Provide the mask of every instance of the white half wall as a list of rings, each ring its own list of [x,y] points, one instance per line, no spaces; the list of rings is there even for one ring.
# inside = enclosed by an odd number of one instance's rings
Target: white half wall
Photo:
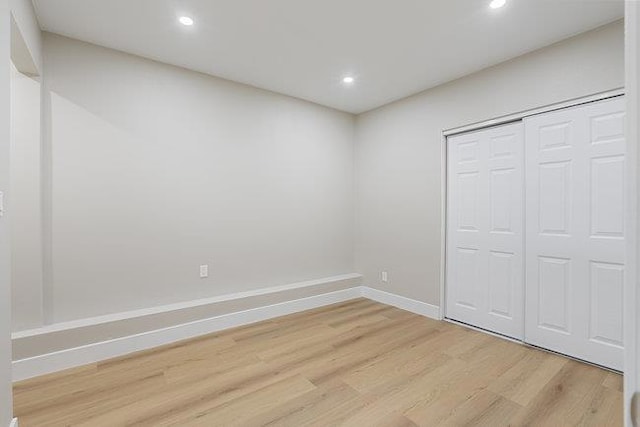
[[[438,307],[361,285],[361,274],[352,274],[343,276],[226,296],[221,298],[197,301],[120,314],[69,322],[14,334],[14,344],[17,348],[17,356],[13,362],[13,381],[20,381],[121,356],[210,334],[223,330],[363,297],[426,317],[438,320],[440,316]],[[188,318],[202,309],[209,312],[208,316]],[[174,319],[174,323],[163,325],[162,316]],[[60,348],[60,341],[66,341],[66,346]],[[85,343],[79,346],[78,339]],[[114,335],[105,335],[105,331]]]
[[[342,276],[266,289],[229,295],[223,297],[172,305],[69,322],[14,334],[14,345],[13,380],[18,381],[119,356],[217,332],[223,330],[362,297],[361,276],[356,273]]]
[[[224,295],[112,314],[53,324],[12,334],[13,346],[13,360],[22,360],[121,338],[148,333],[153,331],[201,321],[268,306],[287,303],[298,299],[313,298],[330,293],[344,291],[361,285],[361,274],[347,274],[327,278]]]
[[[441,200],[443,159],[442,146],[442,131],[448,129],[617,88],[624,86],[624,34],[622,22],[616,22],[504,63],[359,116],[357,120],[356,151],[356,271],[364,274],[364,282],[374,288],[433,305],[439,306],[442,253],[441,238],[443,224]],[[381,282],[381,271],[388,271],[388,282]]]

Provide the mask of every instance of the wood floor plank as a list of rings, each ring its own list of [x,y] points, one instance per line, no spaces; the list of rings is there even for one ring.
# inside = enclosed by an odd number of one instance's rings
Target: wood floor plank
[[[195,411],[169,423],[163,419],[149,426],[200,426],[204,427],[219,426],[241,425],[273,408],[283,404],[295,398],[315,390],[316,386],[301,376],[296,375],[256,390],[246,395],[241,399],[235,399],[223,405],[212,407],[204,403]]]
[[[545,386],[560,370],[568,361],[566,358],[536,350],[527,351],[518,363],[498,377],[489,387],[489,390],[493,391],[523,406],[529,405],[534,398],[538,395]]]
[[[515,422],[519,425],[577,425],[581,418],[587,414],[587,407],[583,407],[581,411],[576,413],[575,408],[585,401],[584,398],[598,388],[608,372],[570,359],[563,367],[545,386],[532,402],[515,417]]]
[[[489,347],[478,353],[477,358],[471,358],[465,361],[463,368],[457,370],[451,374],[447,381],[438,383],[431,398],[418,402],[406,413],[407,417],[421,425],[437,425],[446,421],[460,406],[473,399],[479,394],[485,392],[501,373],[507,370],[515,364],[520,356],[518,352],[510,353],[505,353],[502,347],[506,342],[496,343],[495,348]],[[454,359],[462,362],[460,358]]]
[[[348,425],[370,425],[392,412],[399,412],[409,415],[411,409],[418,405],[427,404],[438,399],[442,393],[451,388],[453,383],[463,374],[465,363],[457,359],[450,358],[447,362],[432,370],[410,377],[400,378],[391,387],[389,383],[369,393],[374,403],[356,413],[347,420]],[[409,418],[415,421],[410,415]]]
[[[403,346],[393,350],[363,366],[360,367],[346,374],[342,377],[344,381],[360,392],[365,393],[395,379],[401,375],[411,376],[420,372],[424,372],[428,371],[430,367],[434,368],[445,363],[450,357],[444,354],[434,351],[430,347],[428,339],[425,343],[419,344],[418,343],[408,346]]]
[[[285,372],[274,371],[262,361],[251,366],[241,367],[216,375],[204,377],[199,380],[194,379],[187,383],[172,384],[168,387],[158,389],[138,398],[119,408],[89,421],[86,425],[105,425],[109,423],[113,425],[157,425],[204,411],[210,411],[217,407],[293,376]]]
[[[508,419],[517,413],[521,408],[519,405],[501,396],[487,390],[483,390],[461,404],[450,414],[452,415],[439,424],[446,426],[462,426],[491,427],[502,424],[506,418]],[[424,423],[420,425],[428,425]]]
[[[377,426],[384,427],[441,426],[622,426],[622,376],[615,373],[449,323],[436,321],[365,299],[355,300],[278,318],[14,384],[14,408],[22,427],[221,426]]]
[[[281,405],[275,405],[269,410],[265,411],[243,424],[247,426],[280,426],[284,427],[291,426],[332,425],[340,418],[349,411],[355,402],[361,398],[360,394],[342,381],[336,381],[319,387]]]
[[[603,383],[604,386],[617,391],[623,392],[623,377],[617,373],[609,372]]]

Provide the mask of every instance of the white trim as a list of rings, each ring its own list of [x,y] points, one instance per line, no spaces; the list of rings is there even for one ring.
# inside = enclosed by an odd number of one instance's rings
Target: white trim
[[[612,90],[594,94],[544,106],[515,113],[480,122],[469,124],[454,128],[443,130],[443,135],[446,136],[482,129],[521,120],[526,117],[575,106],[588,103],[595,102],[614,97],[624,95],[625,91],[623,87]]]
[[[19,427],[19,425],[18,418],[12,418],[14,419],[10,422],[9,427]]]
[[[128,354],[232,328],[345,301],[361,297],[362,293],[361,288],[357,286],[352,288],[237,312],[143,333],[73,348],[20,360],[13,361],[13,381],[19,381]]]
[[[365,286],[362,286],[362,296],[366,298],[404,310],[427,317],[438,320],[440,320],[440,308],[434,305],[412,299]]]
[[[640,161],[639,139],[640,135],[640,125],[638,117],[640,113],[640,56],[637,51],[640,47],[640,3],[627,0],[625,7],[625,82],[627,93],[626,131],[627,151],[627,208],[625,222],[626,238],[627,242],[625,266],[624,313],[624,345],[625,349],[624,376],[624,422],[626,427],[640,424],[640,361],[640,342],[638,335],[640,328],[640,293],[638,289],[638,265],[640,254],[638,246],[640,240],[639,201],[637,193],[640,183],[638,168]]]
[[[31,337],[49,333],[65,331],[86,327],[94,326],[106,323],[133,319],[147,316],[192,308],[206,305],[258,296],[291,290],[295,290],[311,286],[326,285],[347,280],[360,279],[362,275],[353,273],[279,286],[277,286],[207,298],[129,311],[64,322],[57,323],[33,329],[16,332],[12,334],[12,339],[18,339]]]
[[[447,257],[447,230],[448,198],[447,186],[448,184],[447,176],[448,172],[448,157],[447,136],[443,134],[441,140],[441,226],[441,250],[439,286],[440,290],[439,294],[440,316],[440,320],[444,320],[446,313],[446,289],[445,285],[446,281]]]

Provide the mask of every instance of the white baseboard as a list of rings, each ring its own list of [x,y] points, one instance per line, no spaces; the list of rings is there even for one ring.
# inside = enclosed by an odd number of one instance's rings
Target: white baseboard
[[[19,381],[120,356],[220,331],[298,312],[341,302],[361,297],[361,287],[354,287],[347,289],[318,295],[205,319],[152,331],[64,350],[19,360],[13,362],[13,381]]]
[[[264,306],[208,318],[141,333],[62,350],[13,361],[13,381],[19,381],[117,357],[240,326],[362,297],[366,298],[420,315],[435,319],[440,319],[440,308],[433,305],[365,286],[355,286],[350,288]]]
[[[385,304],[389,305],[417,314],[434,319],[441,320],[440,309],[438,306],[433,305],[390,293],[372,288],[364,286],[362,288],[362,296],[369,299]]]
[[[34,329],[16,332],[12,333],[12,340],[20,339],[67,331],[77,331],[78,329],[112,322],[125,321],[171,312],[236,300],[245,300],[249,298],[290,291],[294,291],[321,285],[327,286],[333,283],[344,282],[354,283],[352,287],[356,285],[353,281],[358,280],[357,286],[362,275],[353,273],[285,285],[270,287],[224,295],[147,308],[63,322],[39,327]]]
[[[9,425],[9,427],[19,427],[18,419],[16,418],[14,418]]]

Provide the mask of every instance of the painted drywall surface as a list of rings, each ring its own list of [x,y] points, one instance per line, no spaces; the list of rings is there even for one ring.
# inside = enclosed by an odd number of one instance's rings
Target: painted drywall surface
[[[45,154],[50,150],[52,223],[51,230],[52,281],[45,284],[45,308],[53,322],[58,322],[302,281],[353,272],[353,151],[354,117],[306,102],[222,80],[50,34],[45,34],[45,123]],[[209,264],[209,278],[199,279],[199,265]]]
[[[9,217],[8,211],[0,219],[0,426],[8,426],[12,417],[11,364],[11,343],[10,339],[11,323],[10,268]],[[10,207],[8,196],[9,188],[10,122],[10,17],[9,0],[0,0],[0,190],[6,194],[5,207]]]
[[[441,211],[442,137],[443,130],[624,86],[623,23],[617,22],[543,49],[362,115],[357,118],[356,169],[356,270],[364,275],[365,285],[440,306],[441,229],[442,225]],[[380,271],[388,271],[388,284],[380,280]]]
[[[36,327],[42,324],[42,288],[43,284],[41,195],[40,82],[34,78],[24,75],[12,66],[11,75],[11,183],[12,205],[12,225],[11,229],[13,330],[21,330]]]
[[[39,76],[42,72],[42,45],[41,32],[33,5],[31,0],[10,0],[11,11],[18,34],[12,35],[12,56],[19,70],[26,73]]]

